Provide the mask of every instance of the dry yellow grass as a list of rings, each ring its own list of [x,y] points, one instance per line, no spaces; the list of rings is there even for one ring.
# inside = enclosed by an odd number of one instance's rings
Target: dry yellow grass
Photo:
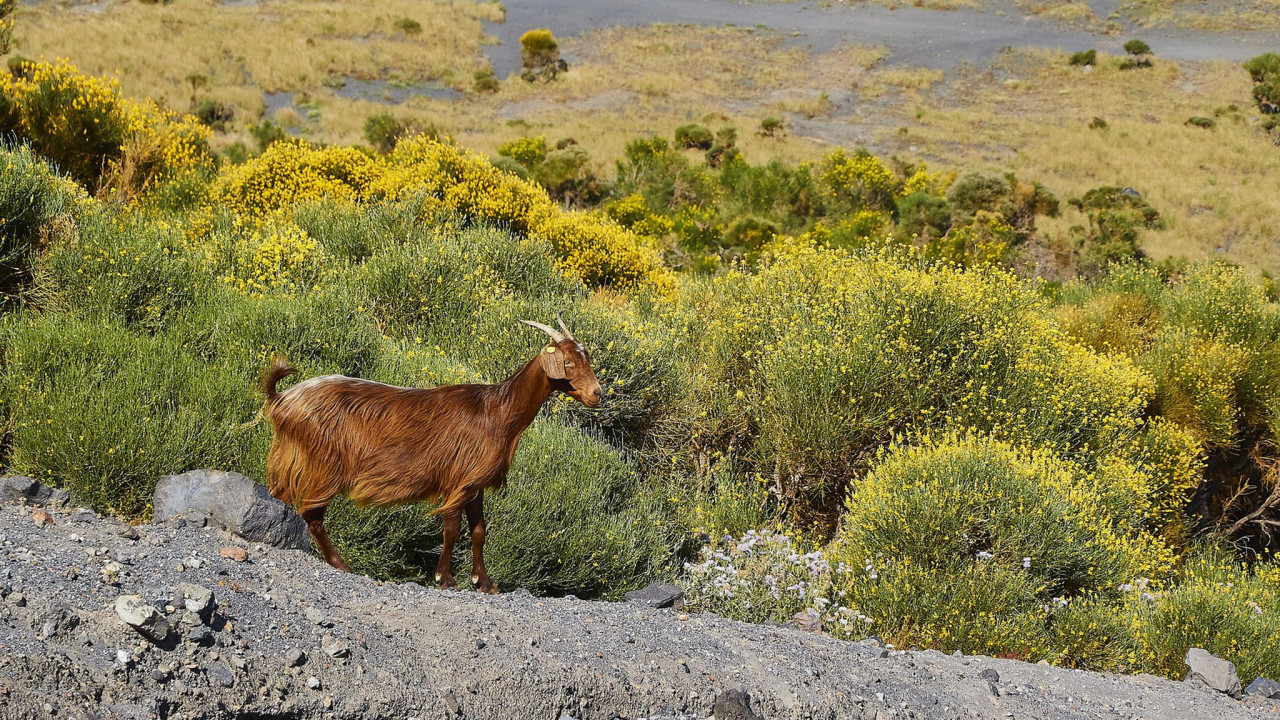
[[[237,105],[250,116],[262,113],[261,92],[315,90],[327,79],[349,77],[376,79],[392,74],[406,80],[470,81],[470,76],[482,61],[482,19],[502,19],[500,4],[452,0],[445,2],[419,2],[415,0],[368,0],[358,3],[335,0],[264,0],[252,5],[226,5],[216,0],[184,0],[170,4],[131,2],[69,7],[50,2],[21,7],[16,16],[18,35],[17,52],[28,57],[66,57],[87,73],[119,75],[127,94],[152,97],[174,108],[187,109],[193,92],[186,78],[195,73],[210,78],[210,92],[201,95]],[[421,33],[407,34],[395,26],[404,17],[420,23]]]
[[[1126,14],[1147,26],[1173,26],[1212,31],[1280,29],[1280,0],[1219,0],[1209,7],[1199,0],[1135,0],[1126,7]]]

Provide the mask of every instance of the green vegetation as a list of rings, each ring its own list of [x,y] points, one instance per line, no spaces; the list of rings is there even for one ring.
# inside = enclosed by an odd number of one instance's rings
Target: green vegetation
[[[834,150],[811,162],[752,164],[729,123],[632,139],[605,178],[572,138],[507,137],[493,160],[377,115],[369,121],[375,151],[264,135],[260,156],[215,161],[202,123],[122,99],[112,86],[44,62],[5,82],[0,95],[21,145],[0,148],[0,205],[9,299],[0,318],[0,466],[68,488],[80,502],[129,518],[144,518],[158,476],[209,465],[263,478],[269,427],[256,423],[255,375],[273,353],[285,352],[305,377],[334,372],[416,387],[503,379],[536,351],[542,340],[516,321],[563,314],[591,352],[606,398],[595,411],[557,397],[521,441],[507,488],[491,494],[491,572],[504,587],[612,598],[657,576],[683,582],[695,607],[755,621],[812,610],[830,633],[1125,672],[1181,673],[1178,657],[1194,643],[1237,662],[1244,679],[1280,672],[1280,567],[1271,554],[1280,504],[1274,448],[1280,433],[1280,313],[1273,287],[1226,263],[1150,264],[1141,249],[1146,234],[1167,229],[1169,208],[1129,187],[1105,185],[1058,196],[1030,172],[978,167],[950,173],[860,150]],[[357,570],[385,578],[421,578],[439,551],[438,523],[423,506],[365,511],[340,502],[328,519],[338,548]],[[82,143],[62,133],[59,92],[71,118],[128,117],[118,133]],[[1043,228],[1063,215],[1078,223],[1066,247]],[[1049,255],[1057,282],[1043,281]]]

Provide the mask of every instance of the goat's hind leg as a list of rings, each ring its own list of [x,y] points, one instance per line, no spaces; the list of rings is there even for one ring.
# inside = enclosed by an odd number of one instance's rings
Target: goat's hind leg
[[[343,560],[332,544],[323,525],[323,519],[328,505],[300,512],[301,517],[306,521],[313,538],[328,563],[334,567],[345,572],[351,572],[350,568]]]
[[[451,569],[453,548],[460,529],[461,512],[455,510],[445,514],[443,520],[444,524],[443,539],[443,544],[439,561],[435,574],[436,581],[442,589],[452,589],[457,587]]]

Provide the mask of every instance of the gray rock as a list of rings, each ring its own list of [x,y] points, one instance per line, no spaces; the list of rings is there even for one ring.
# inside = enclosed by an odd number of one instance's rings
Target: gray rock
[[[196,645],[201,645],[207,642],[211,638],[211,633],[209,629],[203,625],[196,625],[188,630],[185,635],[186,641]]]
[[[856,642],[857,645],[867,646],[877,648],[881,648],[885,647],[884,641],[879,636],[870,636],[857,641]]]
[[[52,489],[27,476],[16,475],[0,477],[0,504],[14,504],[26,502],[39,505],[47,503],[51,499],[53,491]]]
[[[171,674],[167,669],[157,668],[151,671],[152,679],[159,684],[163,684],[167,682],[171,679]]]
[[[308,621],[323,627],[331,627],[333,623],[327,622],[324,613],[314,608],[309,607],[305,610],[304,615]]]
[[[235,677],[231,670],[226,666],[219,662],[215,662],[210,664],[206,672],[207,676],[214,682],[224,688],[232,688],[235,682]]]
[[[823,629],[822,619],[814,609],[810,608],[797,613],[784,623],[785,626],[795,628],[803,631],[810,632],[821,633]]]
[[[314,676],[310,676],[308,679],[306,684],[308,688],[315,690],[319,690],[322,686],[321,682],[318,678]]]
[[[1218,657],[1201,648],[1192,648],[1186,654],[1185,661],[1189,669],[1185,681],[1194,684],[1198,683],[1217,691],[1238,699],[1242,695],[1241,687],[1234,664]]]
[[[297,667],[303,665],[306,661],[307,657],[305,652],[298,648],[293,648],[285,654],[287,668],[288,667]]]
[[[130,525],[122,523],[117,531],[117,535],[126,539],[133,540],[137,540],[141,538],[140,534],[136,528]]]
[[[675,585],[659,583],[653,583],[643,589],[626,592],[624,597],[627,602],[640,604],[655,608],[671,608],[678,609],[683,607],[684,592]]]
[[[350,650],[345,644],[335,640],[334,642],[324,645],[322,649],[327,656],[337,659],[348,657],[350,654]]]
[[[750,696],[744,689],[730,689],[722,692],[716,697],[713,706],[713,717],[717,720],[760,720],[759,716],[752,712],[750,705]]]
[[[1000,683],[1000,675],[995,669],[987,668],[982,670],[978,673],[978,677],[993,683]]]
[[[36,614],[31,619],[31,626],[36,632],[37,639],[46,640],[59,635],[66,636],[79,625],[79,618],[72,609],[64,605],[54,603]]]
[[[189,583],[181,583],[178,590],[182,595],[185,608],[200,617],[201,621],[207,623],[210,619],[215,608],[214,596],[212,591],[202,586]]]
[[[150,604],[145,602],[139,595],[121,595],[116,598],[115,609],[118,616],[145,637],[155,642],[161,642],[168,636],[171,628],[169,621]]]
[[[1264,677],[1258,677],[1248,685],[1244,692],[1246,695],[1255,696],[1271,699],[1280,699],[1280,682]]]
[[[310,545],[306,524],[292,509],[269,495],[265,487],[240,474],[213,470],[197,470],[181,474],[162,477],[157,485],[154,497],[154,522],[158,523],[182,516],[201,518],[209,516],[230,531],[248,540],[290,549],[308,549]]]

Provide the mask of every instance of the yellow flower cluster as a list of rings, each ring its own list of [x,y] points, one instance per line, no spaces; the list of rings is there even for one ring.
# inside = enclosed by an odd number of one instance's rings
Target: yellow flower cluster
[[[392,154],[378,159],[351,148],[316,148],[300,142],[276,143],[261,156],[229,171],[216,182],[216,200],[247,218],[261,219],[301,201],[325,198],[346,202],[366,202],[418,195],[431,198],[426,210],[449,209],[468,217],[503,224],[517,232],[548,243],[562,270],[590,285],[606,285],[625,290],[651,285],[666,288],[673,286],[672,276],[663,266],[655,246],[601,215],[564,211],[537,185],[498,170],[484,157],[426,137],[402,139]]]
[[[223,279],[242,293],[252,296],[260,296],[271,290],[292,291],[312,284],[321,275],[325,259],[323,250],[314,239],[291,222],[277,217],[265,223],[251,234],[236,243],[234,271]]]
[[[851,157],[846,155],[843,149],[838,149],[823,158],[821,179],[828,187],[833,188],[837,196],[853,201],[858,206],[876,206],[894,195],[899,182],[894,172],[878,158],[866,153],[857,153]]]

